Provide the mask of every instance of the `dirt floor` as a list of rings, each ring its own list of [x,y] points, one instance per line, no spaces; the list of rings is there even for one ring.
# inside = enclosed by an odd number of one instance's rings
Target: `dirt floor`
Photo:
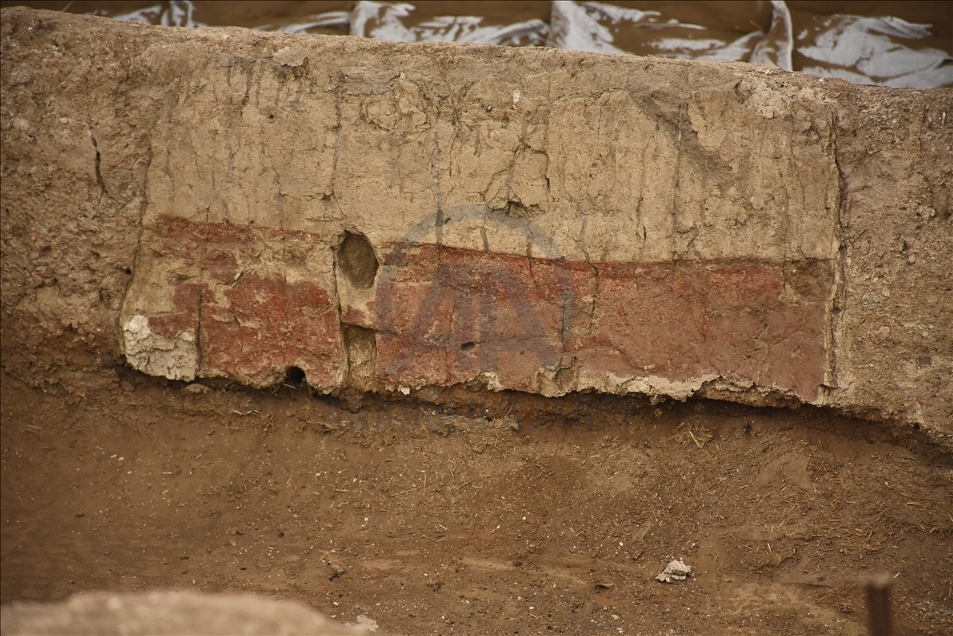
[[[818,409],[769,410],[705,401],[660,404],[585,395],[560,400],[460,392],[396,399],[331,399],[288,384],[266,392],[165,382],[134,373],[107,358],[104,366],[34,388],[2,372],[2,601],[62,599],[81,590],[197,589],[211,592],[248,591],[306,602],[326,615],[352,623],[362,614],[391,634],[865,634],[867,617],[861,580],[874,572],[891,575],[897,634],[951,634],[953,624],[953,458],[926,443],[919,431],[841,418]],[[685,582],[664,585],[654,578],[672,558],[681,558],[695,570]]]

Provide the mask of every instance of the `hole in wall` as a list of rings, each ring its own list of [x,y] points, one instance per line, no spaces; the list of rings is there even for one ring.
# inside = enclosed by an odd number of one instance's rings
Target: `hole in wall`
[[[461,345],[461,351],[466,352],[468,352],[472,351],[475,347],[475,343],[473,342],[466,342]]]
[[[538,204],[532,204],[528,206],[524,205],[520,200],[509,200],[505,206],[504,211],[507,216],[514,216],[518,217],[531,218],[540,214],[542,211]]]
[[[373,247],[365,236],[346,232],[345,237],[337,251],[337,259],[341,271],[350,283],[355,287],[362,289],[369,289],[373,286],[379,266]]]
[[[302,388],[306,382],[306,373],[301,368],[294,366],[287,368],[283,382],[284,384],[294,388]]]

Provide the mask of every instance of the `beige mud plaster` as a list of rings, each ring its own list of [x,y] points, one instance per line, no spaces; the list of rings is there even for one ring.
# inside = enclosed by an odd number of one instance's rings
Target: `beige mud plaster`
[[[150,329],[148,318],[141,315],[135,315],[123,327],[123,341],[127,362],[134,368],[150,375],[163,377],[173,380],[191,381],[195,379],[198,362],[198,353],[194,331],[189,329],[172,338],[154,332]]]
[[[717,379],[718,375],[711,375],[679,381],[673,381],[667,378],[652,375],[642,376],[619,376],[613,373],[597,374],[590,372],[580,373],[578,384],[578,390],[594,389],[602,392],[620,394],[644,394],[650,396],[665,396],[680,400],[684,400],[692,396],[697,392],[707,383]]]

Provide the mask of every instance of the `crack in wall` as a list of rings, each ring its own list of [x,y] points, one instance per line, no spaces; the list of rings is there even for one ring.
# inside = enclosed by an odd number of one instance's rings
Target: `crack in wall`
[[[99,150],[96,138],[90,132],[90,137],[95,154],[94,165],[95,179],[100,192],[100,197],[97,205],[102,204],[102,199],[108,195],[103,179],[101,171],[101,154]]]
[[[136,277],[139,271],[143,256],[143,241],[145,230],[145,219],[148,207],[148,198],[149,178],[153,157],[153,151],[150,144],[145,151],[145,166],[143,172],[142,183],[138,186],[142,189],[138,194],[140,198],[138,216],[135,230],[137,234],[136,245],[132,258],[132,268],[124,271],[129,276],[119,302],[119,316],[121,316]],[[125,348],[124,322],[120,319],[115,321],[115,328],[117,332],[117,341],[124,352]]]
[[[847,328],[843,311],[847,307],[848,287],[847,269],[850,258],[850,247],[844,234],[845,215],[849,215],[848,183],[840,159],[840,149],[837,128],[837,113],[832,107],[829,112],[830,137],[829,141],[838,181],[837,196],[834,207],[834,237],[836,249],[833,260],[834,278],[827,312],[826,339],[828,355],[824,382],[821,389],[825,391],[821,401],[829,400],[831,389],[845,390],[841,382],[838,354],[842,333]]]
[[[678,231],[678,196],[680,184],[680,175],[682,156],[682,117],[685,106],[679,105],[678,110],[676,145],[676,152],[675,169],[672,198],[672,207],[671,211],[673,224],[673,231],[671,241],[671,256],[674,260],[678,258],[676,238]]]
[[[206,292],[208,288],[207,271],[205,265],[208,252],[208,246],[211,240],[210,205],[205,210],[205,237],[201,244],[199,262],[199,268],[200,290],[197,301],[197,314],[195,345],[196,349],[196,363],[195,376],[200,375],[205,362],[205,342],[206,336],[203,326],[203,315]]]
[[[340,289],[339,276],[339,266],[337,254],[337,250],[332,250],[332,268],[331,283],[332,287],[330,291],[332,306],[336,314],[339,331],[339,335],[341,346],[341,365],[340,370],[336,375],[336,379],[335,383],[339,385],[346,385],[350,374],[350,362],[345,343],[346,341],[344,330],[343,311]]]
[[[586,246],[586,237],[588,222],[587,216],[583,216],[579,239],[575,241],[577,247],[583,254],[585,263],[592,271],[594,282],[594,288],[591,295],[591,300],[589,304],[589,321],[586,329],[587,335],[591,335],[594,331],[594,326],[596,317],[597,305],[601,290],[600,270],[593,263],[588,249]]]

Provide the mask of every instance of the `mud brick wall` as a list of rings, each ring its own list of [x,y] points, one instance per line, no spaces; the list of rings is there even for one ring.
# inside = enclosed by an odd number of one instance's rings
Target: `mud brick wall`
[[[275,384],[294,367],[318,390],[408,391],[466,383],[556,396],[586,390],[683,398],[698,395],[750,403],[830,405],[865,417],[898,419],[953,433],[953,222],[950,201],[953,143],[953,90],[883,90],[750,65],[446,44],[402,44],[346,38],[253,33],[237,29],[178,30],[16,8],[2,12],[2,360],[7,371],[38,382],[109,353],[146,373],[178,380],[224,376],[255,387]]]

